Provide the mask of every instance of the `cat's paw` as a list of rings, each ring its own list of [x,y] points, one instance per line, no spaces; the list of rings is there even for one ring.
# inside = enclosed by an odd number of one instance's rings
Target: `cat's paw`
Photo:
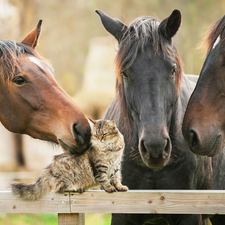
[[[116,188],[112,186],[106,186],[108,187],[103,187],[104,190],[109,193],[116,192]]]
[[[77,193],[81,193],[85,192],[85,189],[83,188],[78,189],[74,190],[75,189],[71,190],[67,190],[64,192],[70,192]]]
[[[85,192],[85,189],[83,188],[79,188],[81,189],[76,190],[76,192],[81,193]]]
[[[119,185],[121,186],[117,186],[116,189],[119,191],[124,192],[129,190],[129,188],[128,187],[124,185]]]

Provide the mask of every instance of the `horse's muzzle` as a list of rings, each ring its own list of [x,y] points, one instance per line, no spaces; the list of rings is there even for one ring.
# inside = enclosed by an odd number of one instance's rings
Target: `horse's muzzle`
[[[58,141],[64,152],[70,154],[81,154],[87,150],[91,147],[90,139],[91,137],[91,133],[89,129],[89,131],[84,129],[76,123],[74,123],[72,127],[72,131],[74,138],[75,142],[73,143],[67,139],[59,138]]]
[[[155,127],[155,130],[161,131],[159,132],[154,133],[152,129],[144,129],[141,136],[139,143],[139,149],[142,159],[146,166],[150,167],[151,168],[161,168],[165,166],[169,161],[171,154],[171,148],[172,150],[171,141],[167,131],[163,126],[163,129],[156,129]]]
[[[191,151],[197,155],[203,156],[207,155],[207,156],[211,157],[215,155],[220,152],[223,148],[223,135],[219,132],[213,129],[213,133],[209,128],[208,130],[204,129],[203,128],[204,132],[201,132],[197,127],[189,126],[183,124],[183,135],[186,142],[186,143]]]

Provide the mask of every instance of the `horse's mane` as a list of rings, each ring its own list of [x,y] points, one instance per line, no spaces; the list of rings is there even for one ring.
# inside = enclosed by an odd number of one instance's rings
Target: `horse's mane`
[[[34,49],[23,43],[10,40],[0,39],[0,50],[1,62],[0,60],[1,68],[1,74],[0,79],[7,80],[12,78],[16,71],[20,69],[20,67],[17,60],[20,55],[26,53],[36,57],[42,60],[47,61],[37,53]]]
[[[215,42],[217,38],[222,32],[225,28],[225,14],[223,17],[218,20],[213,24],[210,26],[206,33],[206,34],[203,39],[198,46],[199,49],[206,49],[207,53],[209,52]],[[221,44],[224,40],[225,42],[225,34],[224,37],[220,42]]]
[[[152,17],[139,17],[132,22],[127,28],[119,44],[119,49],[116,58],[117,84],[117,90],[119,98],[120,103],[120,107],[122,115],[122,127],[128,132],[125,132],[129,135],[130,131],[129,125],[131,125],[131,116],[130,116],[127,108],[123,85],[123,81],[121,73],[129,68],[137,57],[138,52],[145,52],[145,49],[149,43],[152,43],[156,54],[162,52],[164,56],[168,55],[172,55],[175,59],[177,66],[176,75],[175,73],[176,81],[176,93],[178,93],[183,72],[182,71],[182,64],[175,47],[173,43],[165,39],[161,33],[158,29],[160,22],[156,19]]]

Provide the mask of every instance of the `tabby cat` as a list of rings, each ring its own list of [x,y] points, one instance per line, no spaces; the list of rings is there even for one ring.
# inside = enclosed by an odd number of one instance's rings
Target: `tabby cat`
[[[55,156],[53,162],[46,168],[42,172],[38,179],[33,184],[28,184],[17,182],[11,184],[12,192],[14,195],[25,200],[37,200],[46,193],[52,190],[59,193],[66,191],[71,191],[82,192],[94,186],[99,185],[107,192],[123,191],[127,191],[128,187],[121,184],[121,173],[120,169],[124,146],[125,146],[123,136],[117,128],[113,120],[99,120],[95,121],[90,119],[92,123],[92,137],[91,139],[92,147],[83,154],[81,155],[71,155],[63,153],[63,154]]]

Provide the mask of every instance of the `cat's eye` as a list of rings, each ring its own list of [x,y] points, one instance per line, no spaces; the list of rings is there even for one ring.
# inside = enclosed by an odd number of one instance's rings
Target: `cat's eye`
[[[107,134],[108,133],[104,133],[103,136],[106,136]]]

